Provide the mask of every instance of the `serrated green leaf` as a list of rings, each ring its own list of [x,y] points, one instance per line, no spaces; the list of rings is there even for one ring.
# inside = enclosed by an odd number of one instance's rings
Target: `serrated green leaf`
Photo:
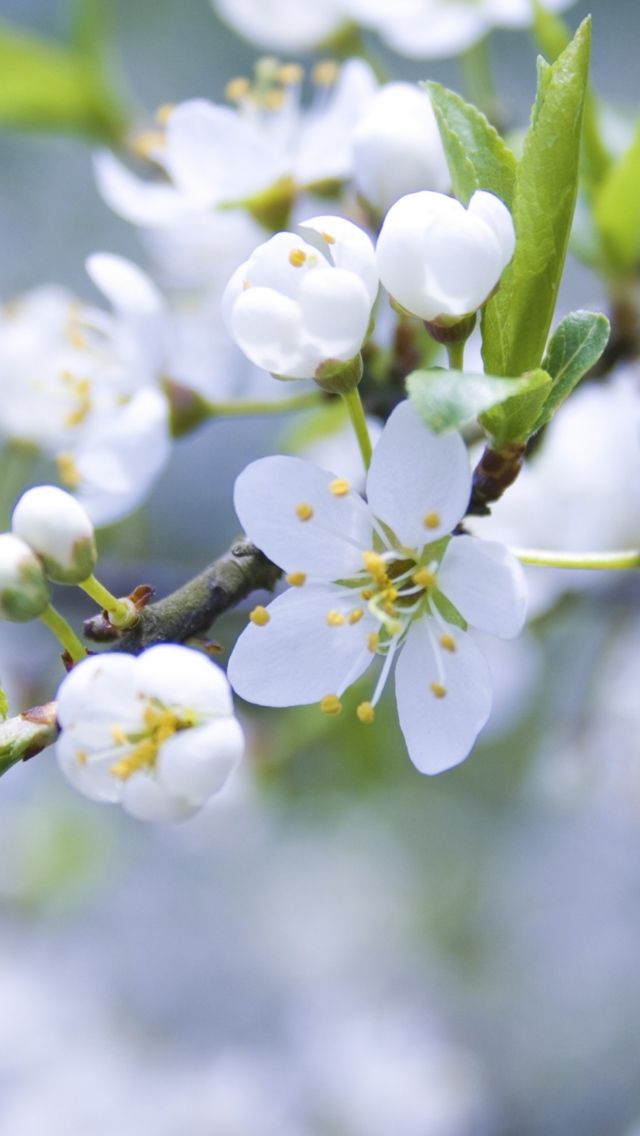
[[[640,261],[640,125],[638,125],[633,141],[621,160],[610,168],[609,172],[597,191],[594,208],[594,219],[607,256],[612,266],[620,272],[629,272],[635,269]]]
[[[537,369],[526,376],[527,389],[513,396],[480,416],[480,422],[490,439],[492,448],[499,450],[511,444],[524,444],[535,430],[537,421],[551,388],[552,381],[550,375],[542,369]]]
[[[442,434],[458,429],[464,424],[501,403],[513,398],[514,394],[527,392],[531,384],[531,377],[509,378],[450,370],[433,369],[413,372],[406,380],[408,395],[418,415],[435,433]],[[535,378],[533,384],[538,385]]]
[[[0,686],[0,719],[5,720],[8,715],[9,710],[9,706],[7,697],[3,689]]]
[[[455,195],[466,205],[476,189],[483,189],[496,194],[511,208],[515,182],[516,159],[500,136],[482,113],[474,106],[465,102],[460,96],[434,82],[420,84],[428,90],[438,123],[443,144],[449,165]]]
[[[583,311],[577,311],[566,317],[558,327],[551,338],[543,364],[552,379],[552,388],[543,406],[535,427],[536,431],[550,420],[556,410],[569,395],[579,381],[600,358],[608,342],[610,331],[609,321],[604,315]]]
[[[590,53],[591,22],[588,18],[580,26],[573,41],[552,66],[540,65],[538,94],[521,159],[517,167],[513,211],[517,240],[514,258],[503,274],[499,289],[485,307],[482,320],[484,364],[487,372],[497,375],[521,374],[538,367],[543,355],[555,306],[566,255],[577,194],[581,135]]]

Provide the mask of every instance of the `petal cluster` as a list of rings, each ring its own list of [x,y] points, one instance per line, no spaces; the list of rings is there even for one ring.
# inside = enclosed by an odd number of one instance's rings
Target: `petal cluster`
[[[193,815],[213,795],[221,789],[243,754],[244,742],[242,730],[234,715],[230,688],[223,671],[201,653],[180,645],[164,644],[150,648],[138,657],[118,653],[98,654],[76,665],[59,688],[57,717],[62,730],[56,746],[61,769],[77,790],[94,801],[121,803],[125,811],[140,819],[155,821],[181,820]]]
[[[470,470],[465,446],[459,435],[435,436],[419,421],[408,401],[394,410],[377,445],[367,480],[366,502],[342,479],[296,457],[273,457],[254,462],[237,478],[235,507],[248,536],[286,572],[291,588],[266,608],[257,609],[237,643],[229,662],[229,678],[235,690],[247,700],[273,706],[319,702],[325,713],[339,713],[341,694],[379,657],[383,663],[373,696],[357,709],[361,721],[370,722],[395,657],[398,713],[411,760],[421,772],[436,773],[465,759],[490,712],[491,694],[487,665],[466,628],[468,624],[507,639],[518,634],[524,622],[526,601],[522,568],[502,545],[450,534],[465,513],[470,491]]]

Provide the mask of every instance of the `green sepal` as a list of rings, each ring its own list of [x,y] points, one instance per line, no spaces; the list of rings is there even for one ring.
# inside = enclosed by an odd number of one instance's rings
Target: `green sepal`
[[[436,587],[430,589],[430,596],[438,610],[447,623],[456,626],[465,632],[468,628],[468,624],[448,598]]]
[[[583,311],[577,311],[566,317],[560,324],[551,338],[543,364],[552,380],[552,387],[543,405],[534,429],[534,433],[548,422],[558,408],[567,398],[580,380],[599,360],[608,342],[610,331],[609,321],[604,315]]]
[[[515,184],[516,159],[500,136],[481,111],[453,92],[434,82],[420,83],[429,93],[436,117],[452,180],[453,189],[457,198],[466,206],[476,189],[488,190],[498,196],[511,208]]]
[[[513,209],[513,217],[517,238],[514,257],[503,273],[499,289],[486,305],[482,317],[483,359],[487,373],[504,376],[522,374],[539,366],[543,356],[555,306],[566,255],[577,194],[581,135],[590,55],[591,21],[587,18],[580,26],[573,40],[552,66],[539,60],[538,90],[530,127],[525,139],[522,157],[517,167]]]
[[[8,715],[9,709],[9,705],[7,696],[3,689],[0,686],[0,717],[3,721]]]
[[[452,370],[434,369],[416,371],[409,375],[406,381],[408,395],[419,417],[437,434],[443,434],[457,429],[496,406],[541,385],[536,373],[518,378],[509,378]]]
[[[512,444],[524,444],[537,428],[536,424],[550,391],[552,383],[551,376],[544,370],[539,368],[526,375],[528,388],[481,415],[479,420],[490,440],[491,447],[498,451]]]

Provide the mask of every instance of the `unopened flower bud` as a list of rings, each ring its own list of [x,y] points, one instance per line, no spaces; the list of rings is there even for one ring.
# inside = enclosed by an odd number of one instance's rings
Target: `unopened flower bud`
[[[41,560],[46,574],[53,581],[66,584],[75,584],[90,578],[98,561],[93,526],[85,510],[73,496],[54,486],[39,486],[27,491],[20,499],[12,515],[12,531],[28,544]]]
[[[32,550],[23,540],[11,533],[0,534],[0,618],[16,622],[26,622],[36,618],[46,609],[50,601],[50,590],[40,562]]]

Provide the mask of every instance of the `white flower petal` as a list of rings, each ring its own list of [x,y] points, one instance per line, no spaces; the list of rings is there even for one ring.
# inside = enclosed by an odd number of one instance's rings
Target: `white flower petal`
[[[328,104],[316,110],[312,107],[305,117],[292,172],[297,184],[303,186],[329,179],[342,180],[351,177],[353,170],[353,129],[365,111],[377,87],[377,82],[371,67],[361,59],[351,58],[341,67],[339,77]],[[312,5],[304,4],[308,10]]]
[[[224,671],[200,651],[176,644],[159,644],[148,649],[138,657],[135,678],[136,690],[149,697],[157,699],[166,706],[185,706],[206,716],[231,715],[233,711],[231,692]]]
[[[361,278],[366,287],[371,307],[377,296],[379,284],[374,245],[365,231],[345,218],[329,215],[314,218],[300,223],[300,228],[307,228],[319,233],[328,244],[331,257],[336,268],[349,270]]]
[[[165,742],[158,753],[156,772],[159,783],[171,794],[187,798],[192,801],[203,803],[222,788],[244,753],[244,736],[241,726],[235,717],[229,716],[203,726],[179,732]]]
[[[232,309],[230,326],[233,337],[250,361],[272,373],[290,378],[311,378],[321,361],[315,349],[310,356],[302,350],[300,344],[302,319],[300,305],[295,301],[270,288],[252,287],[240,295]]]
[[[85,751],[79,742],[73,730],[63,730],[56,743],[56,755],[61,771],[74,788],[87,798],[100,803],[118,803],[121,797],[122,782],[112,775],[110,771],[112,764],[111,760],[91,762],[84,760]]]
[[[308,273],[303,283],[300,294],[303,344],[308,350],[313,349],[320,363],[329,360],[348,361],[358,353],[365,339],[370,319],[371,301],[364,282],[353,272],[337,268],[327,268]]]
[[[279,232],[257,247],[247,262],[245,277],[247,282],[253,286],[264,286],[277,291],[293,300],[298,300],[302,284],[308,273],[318,268],[329,268],[329,261],[315,247],[307,243],[294,233],[286,232]],[[291,257],[292,252],[299,254],[293,263]]]
[[[397,663],[395,680],[399,719],[411,761],[420,772],[433,775],[455,766],[467,757],[478,735],[488,718],[491,706],[491,690],[489,670],[482,655],[470,637],[456,628],[450,628],[456,643],[456,651],[446,653],[445,682],[446,696],[437,698],[429,687],[432,682],[442,682],[424,620],[418,620],[412,627]]]
[[[503,261],[503,269],[509,263],[515,250],[516,236],[512,216],[508,208],[500,198],[491,193],[479,190],[473,194],[468,206],[468,213],[483,220],[492,232],[499,244]]]
[[[188,205],[183,196],[174,186],[144,181],[133,174],[108,150],[100,150],[94,156],[94,171],[99,190],[106,203],[118,214],[133,224],[149,227],[161,227],[174,225],[182,219],[187,211]]]
[[[153,822],[175,822],[189,819],[199,811],[200,805],[187,799],[170,794],[164,787],[160,785],[153,775],[138,771],[128,778],[123,784],[121,803],[125,811],[137,819]]]
[[[452,56],[464,51],[484,35],[489,25],[480,7],[475,4],[439,0],[435,3],[421,3],[422,12],[415,15],[392,17],[379,27],[380,34],[393,49],[409,57],[422,59]]]
[[[243,36],[260,47],[295,53],[309,50],[335,32],[344,18],[341,4],[326,0],[310,3],[297,0],[214,0],[214,6],[222,18]]]
[[[359,593],[344,588],[303,585],[303,588],[292,588],[269,605],[269,622],[264,626],[249,625],[239,638],[229,661],[228,676],[235,691],[248,701],[267,706],[284,706],[320,702],[326,695],[336,693],[349,675],[352,683],[366,670],[374,656],[366,650],[367,634],[379,626],[367,612],[358,623],[349,624],[348,616],[360,603]],[[327,615],[332,610],[338,611],[346,617],[343,626],[328,626]]]
[[[362,499],[353,492],[341,497],[333,496],[329,487],[335,475],[299,458],[286,456],[274,456],[258,460],[247,467],[236,480],[234,498],[236,512],[247,535],[269,558],[286,572],[303,571],[315,579],[328,581],[347,578],[362,569],[362,552],[371,549],[372,535],[371,513]],[[295,510],[301,505],[309,505],[314,512],[308,520],[301,520]]]
[[[367,496],[372,513],[389,526],[405,546],[418,549],[452,531],[466,510],[471,490],[471,472],[466,448],[459,434],[435,435],[418,418],[409,401],[404,401],[392,413],[374,452],[367,480]],[[425,516],[436,513],[440,522],[425,529]]]
[[[521,565],[503,545],[478,539],[471,536],[463,535],[451,539],[438,572],[438,586],[471,626],[506,639],[518,636],[526,619],[527,593],[524,572]]]
[[[128,716],[135,705],[135,697],[133,688],[136,663],[135,657],[119,653],[93,655],[77,664],[62,682],[57,694],[57,719],[63,729],[73,727],[88,716],[99,714],[116,722],[124,708]]]

